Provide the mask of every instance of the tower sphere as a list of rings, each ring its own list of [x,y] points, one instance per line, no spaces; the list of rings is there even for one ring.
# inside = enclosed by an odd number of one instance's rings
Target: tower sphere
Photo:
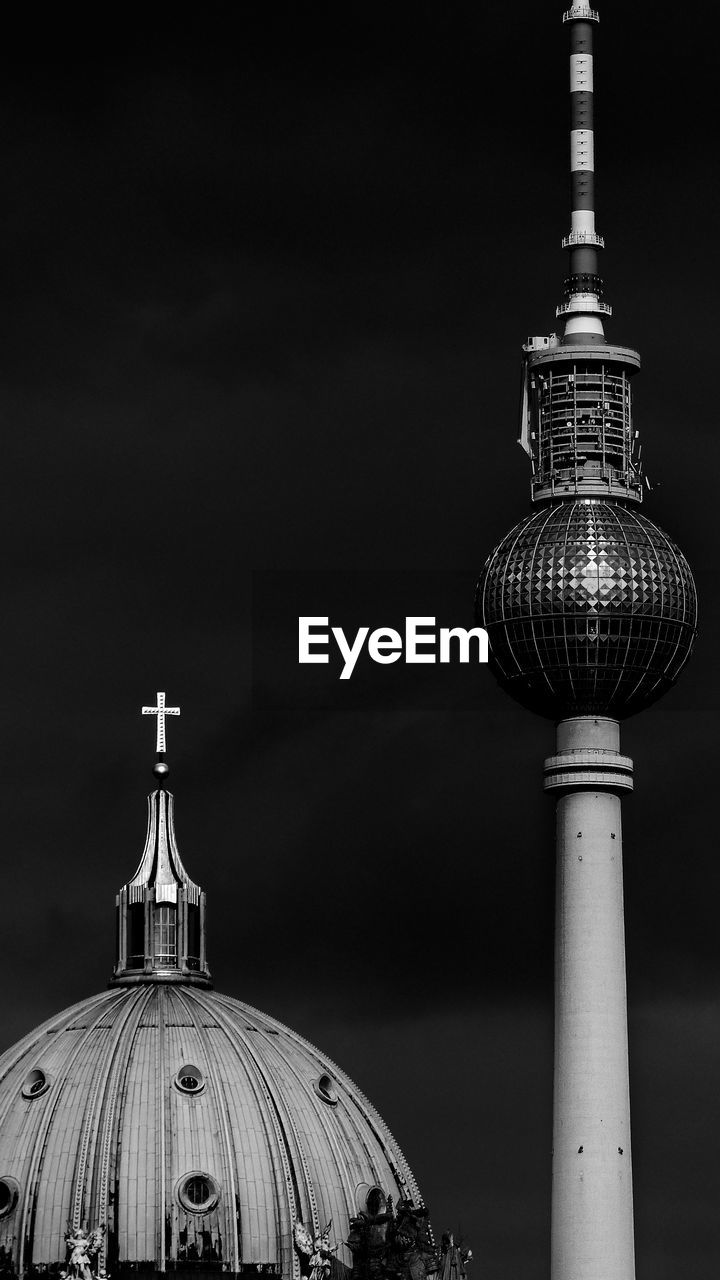
[[[511,530],[488,558],[478,585],[476,603],[478,619],[488,632],[491,665],[500,684],[522,705],[553,720],[586,713],[626,718],[656,700],[673,684],[691,653],[696,629],[696,591],[687,561],[672,539],[637,510],[614,502],[588,498],[541,506]]]

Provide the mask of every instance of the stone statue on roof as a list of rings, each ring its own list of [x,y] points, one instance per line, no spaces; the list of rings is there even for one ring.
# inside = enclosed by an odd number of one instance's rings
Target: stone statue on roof
[[[81,1227],[77,1228],[68,1227],[65,1238],[68,1255],[67,1269],[61,1273],[62,1280],[101,1280],[105,1275],[104,1271],[93,1271],[93,1263],[102,1248],[104,1237],[105,1227],[103,1223],[99,1227],[90,1232]]]

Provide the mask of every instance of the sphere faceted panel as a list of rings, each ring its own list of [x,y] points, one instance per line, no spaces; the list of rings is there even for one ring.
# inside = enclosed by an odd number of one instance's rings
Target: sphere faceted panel
[[[520,703],[555,720],[571,714],[608,714],[627,717],[660,697],[675,681],[691,652],[696,630],[696,592],[687,560],[668,536],[640,513],[614,502],[586,499],[553,504],[536,510],[509,533],[489,557],[478,585],[476,606],[479,621],[488,631],[491,667],[502,686]]]

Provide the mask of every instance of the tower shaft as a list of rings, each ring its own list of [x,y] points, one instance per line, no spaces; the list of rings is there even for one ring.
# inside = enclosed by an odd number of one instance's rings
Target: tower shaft
[[[580,716],[560,721],[557,732],[557,754],[545,762],[545,789],[557,794],[557,858],[555,972],[555,1033],[551,1280],[635,1280],[622,863],[621,793],[632,788],[632,762],[619,754],[619,725],[614,719]]]

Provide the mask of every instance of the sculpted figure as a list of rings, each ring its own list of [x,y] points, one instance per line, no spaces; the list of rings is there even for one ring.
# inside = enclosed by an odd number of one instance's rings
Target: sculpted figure
[[[402,1199],[394,1211],[391,1197],[387,1197],[381,1213],[361,1212],[351,1219],[348,1245],[353,1255],[353,1267],[352,1280],[425,1280],[438,1272],[440,1261],[430,1233],[428,1212],[425,1207],[415,1208],[410,1200]]]
[[[353,1256],[352,1280],[384,1280],[386,1273],[386,1264],[392,1240],[395,1220],[392,1198],[388,1196],[384,1198],[378,1198],[378,1202],[366,1211],[362,1211],[350,1219],[350,1229],[347,1243]]]
[[[105,1227],[102,1225],[90,1233],[82,1228],[73,1229],[69,1225],[65,1236],[66,1246],[68,1253],[68,1261],[67,1270],[60,1274],[68,1280],[96,1280],[92,1267],[93,1262],[102,1246]]]
[[[307,1227],[301,1222],[296,1223],[294,1236],[297,1249],[309,1260],[307,1264],[309,1280],[328,1280],[331,1270],[333,1254],[337,1251],[338,1244],[330,1245],[330,1230],[332,1225],[332,1221],[325,1226],[322,1233],[313,1237]]]
[[[466,1267],[472,1260],[472,1250],[458,1245],[455,1243],[453,1234],[445,1232],[441,1240],[441,1265],[438,1280],[466,1280]]]
[[[429,1214],[426,1208],[414,1208],[409,1200],[401,1200],[398,1206],[395,1225],[392,1255],[389,1269],[402,1280],[423,1280],[439,1270],[439,1259],[431,1238],[429,1227]]]

